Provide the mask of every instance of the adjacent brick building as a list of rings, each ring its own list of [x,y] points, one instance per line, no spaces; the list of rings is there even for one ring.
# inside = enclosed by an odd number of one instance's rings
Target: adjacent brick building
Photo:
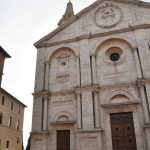
[[[23,132],[23,125],[24,111],[25,105],[13,96],[2,88],[0,82],[0,150],[6,150],[4,149],[11,150],[22,150]],[[10,58],[9,54],[0,46],[0,78],[2,82],[2,77],[3,73],[4,63],[6,58]]]

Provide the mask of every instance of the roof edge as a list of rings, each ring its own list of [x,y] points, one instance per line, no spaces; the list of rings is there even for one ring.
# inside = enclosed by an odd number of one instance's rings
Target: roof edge
[[[0,45],[0,50],[3,54],[4,55],[8,58],[12,58],[11,57]]]
[[[5,93],[16,101],[18,102],[25,107],[28,107],[20,101],[12,95],[2,88],[0,86],[0,90]]]

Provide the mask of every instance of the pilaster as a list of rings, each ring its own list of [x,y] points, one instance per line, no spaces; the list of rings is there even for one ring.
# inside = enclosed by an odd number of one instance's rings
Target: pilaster
[[[92,74],[93,80],[93,84],[97,84],[97,80],[96,71],[96,55],[94,54],[91,55],[92,61]]]
[[[140,92],[142,100],[142,104],[144,113],[145,121],[146,125],[148,123],[150,123],[150,108],[149,110],[150,106],[150,97],[148,95],[150,88],[149,90],[149,86],[150,80],[144,79],[140,79],[142,80],[138,80],[137,82],[140,89]]]
[[[77,100],[77,112],[78,124],[78,128],[82,128],[82,130],[93,130],[95,128],[99,128],[100,126],[99,106],[98,96],[97,91],[98,93],[98,85],[92,85],[94,86],[88,85],[90,86],[86,86],[78,87],[76,88]]]
[[[135,47],[133,50],[135,61],[136,68],[138,79],[141,79],[142,77],[142,70],[140,69],[142,69],[140,65],[140,62],[138,56],[137,48]]]
[[[45,85],[44,89],[47,90],[49,89],[49,76],[50,64],[51,63],[47,62],[45,64],[45,84],[43,85]]]
[[[79,87],[81,83],[80,82],[80,77],[81,79],[80,74],[80,57],[78,56],[76,56],[76,71],[77,83],[76,83],[78,87]]]
[[[77,127],[78,129],[82,128],[82,118],[81,117],[82,113],[81,110],[82,112],[81,107],[82,107],[81,104],[82,106],[81,99],[81,95],[78,91],[78,93],[76,93],[77,97]]]
[[[98,128],[100,127],[100,116],[99,105],[98,92],[96,91],[93,92],[94,96],[94,107],[95,121],[95,127]]]

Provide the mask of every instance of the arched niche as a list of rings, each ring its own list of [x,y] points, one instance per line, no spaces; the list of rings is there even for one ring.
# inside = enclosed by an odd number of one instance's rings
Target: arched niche
[[[52,118],[51,123],[51,124],[55,124],[68,123],[72,124],[76,122],[75,121],[71,114],[68,112],[64,111],[62,112],[61,112],[57,114]]]
[[[127,96],[120,94],[113,96],[110,101],[110,103],[125,103],[130,102],[129,98]]]
[[[95,52],[96,54],[96,70],[98,83],[103,86],[111,85],[122,84],[130,82],[135,82],[137,78],[136,66],[135,61],[132,45],[125,40],[124,39],[114,38],[110,38],[112,39],[108,39],[100,43]]]
[[[67,87],[75,84],[76,80],[75,76],[76,74],[76,55],[75,51],[67,47],[62,47],[60,48],[59,48],[54,51],[51,54],[49,58],[50,66],[50,70],[49,77],[50,87],[52,91],[62,90],[62,91],[66,90]],[[67,86],[63,85],[66,84],[67,84]],[[72,82],[72,84],[69,83]]]
[[[50,63],[53,59],[53,58],[58,56],[58,58],[60,54],[65,55],[63,54],[64,52],[66,56],[68,52],[69,54],[67,55],[71,54],[75,56],[76,56],[76,52],[72,49],[68,47],[61,47],[57,49],[51,51],[49,55],[49,59]]]
[[[127,45],[125,46],[132,50],[133,49],[133,45],[126,40],[119,38],[111,38],[106,40],[105,40],[98,44],[97,48],[95,50],[95,54],[97,54],[99,50],[103,49],[107,49],[105,48],[106,46],[108,50],[110,47],[120,47],[121,49],[122,45]]]
[[[105,101],[106,104],[113,103],[125,103],[135,101],[135,97],[130,93],[128,91],[122,90],[118,90],[120,91],[115,91],[107,95],[104,101]]]

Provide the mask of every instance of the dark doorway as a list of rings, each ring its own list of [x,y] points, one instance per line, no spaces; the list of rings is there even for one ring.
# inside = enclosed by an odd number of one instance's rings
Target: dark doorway
[[[70,150],[70,130],[57,130],[57,150]]]
[[[135,136],[134,125],[133,120],[133,116],[132,112],[127,112],[129,113],[118,113],[110,114],[111,125],[112,137],[113,150],[137,150]]]

